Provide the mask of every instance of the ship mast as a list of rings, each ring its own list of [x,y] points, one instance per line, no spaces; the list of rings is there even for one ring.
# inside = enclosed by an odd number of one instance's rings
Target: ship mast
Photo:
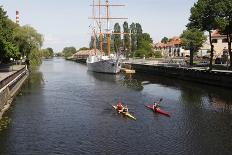
[[[93,44],[95,56],[97,54],[96,45],[96,31],[95,22],[93,22],[93,31],[94,43]],[[93,4],[92,7],[93,5],[92,11],[92,15],[95,19],[95,0],[93,0]]]
[[[111,34],[129,34],[127,33],[111,33],[110,26],[110,19],[116,19],[114,20],[122,19],[126,19],[128,18],[124,18],[118,17],[120,18],[110,17],[110,7],[121,7],[126,5],[114,5],[110,4],[109,0],[106,0],[105,3],[106,4],[101,4],[101,0],[99,0],[99,4],[95,5],[94,0],[93,1],[93,5],[90,6],[93,6],[93,11],[95,11],[94,7],[97,6],[99,7],[99,17],[95,17],[95,14],[92,15],[94,16],[89,19],[91,19],[98,20],[97,24],[100,30],[100,47],[103,54],[102,41],[103,43],[102,39],[102,35],[105,34],[107,35],[107,52],[109,57],[110,57],[111,41]],[[102,33],[101,22],[101,20],[106,20],[107,22],[107,26],[106,33]],[[106,7],[106,17],[102,17],[100,16],[101,10],[100,12],[101,8],[102,7]],[[95,39],[96,37],[96,31],[95,33]]]

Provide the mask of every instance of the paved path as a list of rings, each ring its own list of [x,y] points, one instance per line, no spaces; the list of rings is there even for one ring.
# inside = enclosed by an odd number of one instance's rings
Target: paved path
[[[26,66],[24,65],[15,65],[10,67],[10,71],[8,72],[1,72],[0,70],[0,81],[1,81],[7,77],[13,74],[24,67]]]

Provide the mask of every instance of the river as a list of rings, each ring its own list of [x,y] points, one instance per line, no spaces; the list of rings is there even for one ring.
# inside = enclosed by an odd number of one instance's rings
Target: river
[[[151,76],[144,74],[138,74],[126,76],[122,74],[116,75],[103,74],[88,72],[85,65],[72,62],[59,58],[55,58],[50,60],[44,60],[39,70],[31,73],[30,77],[23,87],[21,91],[14,101],[12,106],[6,115],[11,121],[6,129],[0,131],[0,154],[13,155],[31,155],[54,154],[60,155],[95,154],[133,154],[232,154],[232,91],[228,89],[188,82],[156,76]],[[128,105],[130,112],[138,119],[135,121],[124,117],[113,109],[111,105],[117,103],[119,100]],[[151,104],[162,97],[161,108],[171,114],[171,118],[153,112],[145,107],[144,104]]]

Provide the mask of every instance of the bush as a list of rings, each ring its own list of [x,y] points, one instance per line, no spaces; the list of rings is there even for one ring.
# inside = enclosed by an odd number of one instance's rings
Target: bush
[[[154,53],[154,57],[157,58],[162,58],[162,52],[160,51],[155,51]]]

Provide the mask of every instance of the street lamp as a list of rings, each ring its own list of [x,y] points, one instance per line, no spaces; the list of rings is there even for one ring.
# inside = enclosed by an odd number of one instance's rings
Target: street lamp
[[[10,58],[11,64],[13,62],[13,58]],[[13,70],[13,63],[12,65],[12,72]]]

